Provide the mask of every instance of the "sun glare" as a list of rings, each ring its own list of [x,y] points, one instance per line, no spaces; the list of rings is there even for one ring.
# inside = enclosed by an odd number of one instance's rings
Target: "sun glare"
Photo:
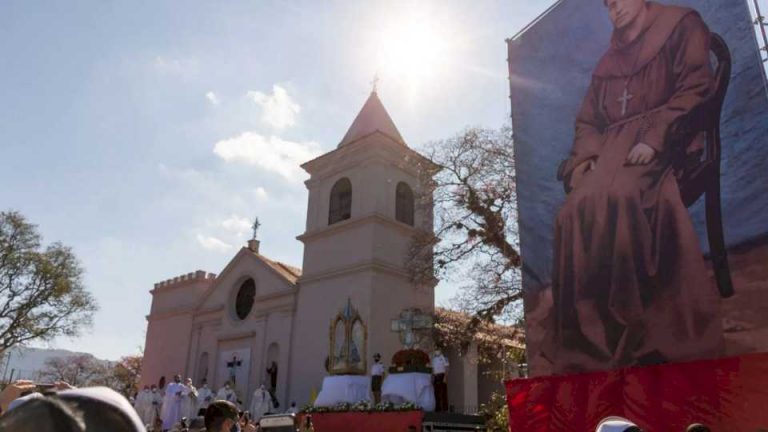
[[[390,20],[380,35],[378,50],[378,72],[384,80],[404,87],[412,98],[425,87],[439,77],[444,66],[449,44],[448,37],[450,36],[443,26],[441,21],[432,16],[428,11],[411,10],[408,14]]]

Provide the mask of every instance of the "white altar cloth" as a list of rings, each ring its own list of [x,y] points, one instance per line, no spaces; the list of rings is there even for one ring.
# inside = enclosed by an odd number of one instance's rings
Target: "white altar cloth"
[[[345,402],[352,404],[365,400],[371,400],[370,391],[370,377],[358,375],[336,375],[334,376],[328,376],[323,379],[322,388],[315,401],[314,406],[330,407],[339,403]]]
[[[425,411],[434,411],[435,407],[435,399],[431,373],[395,373],[387,375],[382,386],[382,400],[391,402],[395,404],[400,404],[406,401],[412,402],[419,406]]]

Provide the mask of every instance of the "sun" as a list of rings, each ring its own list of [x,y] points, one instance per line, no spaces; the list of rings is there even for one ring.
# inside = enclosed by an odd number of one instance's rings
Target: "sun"
[[[389,19],[379,35],[377,54],[378,73],[387,83],[391,82],[399,86],[403,86],[413,96],[425,87],[439,78],[445,66],[450,39],[450,34],[445,30],[444,22],[438,19],[426,9],[410,9],[403,13]]]

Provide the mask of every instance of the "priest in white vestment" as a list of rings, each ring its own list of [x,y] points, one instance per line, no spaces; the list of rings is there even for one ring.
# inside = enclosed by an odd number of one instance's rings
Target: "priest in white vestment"
[[[183,397],[182,406],[182,417],[185,417],[189,419],[193,419],[197,417],[198,395],[198,391],[194,386],[191,378],[187,378],[185,382],[185,392]]]
[[[150,424],[152,417],[152,394],[148,386],[144,386],[144,387],[137,395],[135,400],[134,407],[137,413],[141,419],[144,425]]]
[[[214,394],[207,384],[206,380],[203,380],[203,385],[198,391],[198,414],[204,411],[214,399]]]
[[[263,383],[253,394],[253,395],[250,407],[251,418],[254,422],[258,422],[263,416],[273,411],[273,407],[271,395],[266,389]]]
[[[234,391],[230,386],[229,382],[225,382],[225,386],[218,390],[215,400],[223,400],[231,402],[237,405],[237,399],[236,395]]]
[[[182,404],[184,395],[187,391],[186,387],[182,384],[180,375],[174,375],[174,381],[166,386],[165,391],[165,397],[163,401],[162,414],[162,427],[164,431],[172,429],[176,423],[178,423],[182,416]]]

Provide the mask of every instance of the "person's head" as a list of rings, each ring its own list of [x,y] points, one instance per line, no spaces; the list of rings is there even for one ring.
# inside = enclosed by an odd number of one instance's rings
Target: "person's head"
[[[0,419],[0,430],[23,432],[85,432],[85,425],[81,414],[74,411],[64,403],[52,398],[36,398],[25,402],[4,414]]]
[[[614,28],[620,30],[626,27],[637,19],[646,5],[646,0],[604,0],[604,4],[607,8],[610,19],[613,24]]]
[[[137,432],[145,430],[141,420],[127,399],[114,391],[105,387],[93,387],[89,388],[68,390],[47,396],[31,399],[19,405],[0,418],[0,430],[11,430],[21,432],[55,432],[107,431],[122,432]]]
[[[687,427],[686,432],[710,432],[710,428],[704,425],[699,423],[694,423],[696,424],[692,424]]]
[[[231,388],[230,387],[230,382],[228,381],[227,380],[224,384],[224,388],[227,389]]]
[[[373,356],[374,361],[378,362],[379,360],[380,362],[381,357],[380,353],[375,353]]]
[[[188,385],[192,385],[192,379],[190,378],[188,378],[185,380],[185,384]]]
[[[611,416],[602,420],[598,425],[595,432],[643,432],[640,428],[629,420],[625,418],[615,416]]]
[[[147,392],[148,390],[149,392],[149,386],[145,385],[143,388],[143,391]]]
[[[237,407],[233,403],[226,401],[215,401],[209,405],[205,412],[204,418],[206,430],[210,432],[229,432],[234,425],[238,424],[239,414]]]
[[[150,389],[152,392],[156,392],[157,390],[157,386],[155,385],[151,385]]]
[[[174,375],[174,382],[177,383],[181,383],[181,376],[177,374],[178,375]]]
[[[296,402],[294,401],[292,401],[290,406],[292,407],[296,407]]]

